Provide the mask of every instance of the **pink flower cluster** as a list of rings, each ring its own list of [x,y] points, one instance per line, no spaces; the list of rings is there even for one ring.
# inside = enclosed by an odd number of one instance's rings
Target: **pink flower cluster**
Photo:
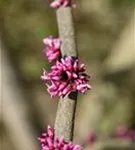
[[[72,0],[53,0],[53,3],[52,1],[50,5],[52,8],[56,8],[63,7],[72,6]],[[74,6],[74,5],[73,4],[73,6]]]
[[[84,64],[80,64],[78,59],[77,59],[70,57],[64,57],[66,58],[61,58],[61,60],[56,62],[56,64],[51,67],[51,71],[48,73],[45,71],[44,71],[42,76],[41,77],[42,80],[45,81],[45,82],[48,87],[48,91],[52,97],[55,96],[64,97],[72,92],[76,92],[77,91],[81,93],[85,93],[87,90],[91,89],[91,86],[88,84],[89,80],[90,77],[85,73],[84,73],[86,69]]]
[[[59,137],[55,137],[55,130],[53,128],[49,127],[48,128],[47,133],[43,133],[41,137],[38,138],[38,140],[39,140],[41,144],[41,148],[43,148],[40,150],[82,150],[82,147],[79,145],[75,145],[71,142],[67,143],[67,141],[66,143],[63,137],[57,138]]]
[[[51,36],[49,37],[44,39],[43,42],[45,44],[46,48],[44,50],[45,53],[48,58],[49,62],[52,62],[60,59],[61,55],[60,50],[61,44],[61,40],[59,38],[55,38]]]

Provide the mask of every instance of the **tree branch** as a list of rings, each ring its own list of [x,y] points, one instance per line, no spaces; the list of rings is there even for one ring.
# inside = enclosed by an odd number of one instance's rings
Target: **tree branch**
[[[58,106],[58,107],[55,124],[55,132],[56,136],[64,136],[65,140],[68,141],[72,140],[73,138],[74,125],[75,115],[77,100],[77,93],[71,93],[68,97],[61,99],[60,100]],[[57,18],[59,31],[60,39],[62,40],[62,44],[61,48],[62,56],[70,56],[77,57],[77,51],[75,39],[75,34],[73,22],[72,9],[69,7],[65,7],[67,8],[61,7],[63,8],[59,8],[56,13],[57,13]]]
[[[75,34],[73,21],[72,8],[68,7],[64,8],[64,7],[60,8],[59,8],[56,13],[57,13],[57,18],[59,33],[61,41],[62,39],[62,44],[61,51],[63,56],[73,56],[77,57],[77,51],[75,39]]]

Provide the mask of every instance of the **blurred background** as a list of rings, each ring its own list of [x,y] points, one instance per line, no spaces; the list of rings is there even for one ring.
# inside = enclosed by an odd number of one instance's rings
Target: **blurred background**
[[[87,92],[85,95],[79,95],[77,110],[75,129],[75,143],[81,143],[82,138],[89,134],[92,130],[105,135],[114,133],[117,128],[124,125],[131,128],[135,129],[135,55],[135,40],[134,36],[135,22],[135,7],[134,9],[135,0],[76,0],[77,7],[74,11],[74,15],[76,32],[79,55],[88,68],[87,72],[91,75],[92,90]],[[37,138],[46,128],[49,125],[53,127],[55,119],[58,100],[52,100],[48,93],[46,91],[46,87],[40,79],[42,68],[49,68],[50,66],[46,58],[43,54],[43,50],[44,46],[42,40],[46,37],[50,35],[58,36],[57,23],[54,9],[49,7],[49,0],[1,0],[0,3],[0,72],[0,101],[1,106],[0,109],[0,123],[1,121],[0,136],[1,150],[6,150],[10,148],[10,150],[40,150]]]

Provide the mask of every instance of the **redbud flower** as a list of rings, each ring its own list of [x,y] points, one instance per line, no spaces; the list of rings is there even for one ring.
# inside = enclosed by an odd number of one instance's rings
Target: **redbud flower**
[[[84,64],[79,63],[79,60],[71,57],[67,57],[65,58],[61,58],[61,60],[56,62],[56,64],[55,65],[51,67],[51,71],[48,73],[44,70],[42,75],[41,78],[46,84],[48,88],[49,89],[47,89],[51,96],[57,96],[64,97],[72,92],[76,92],[77,91],[81,93],[85,93],[87,90],[91,89],[91,86],[88,84],[89,80],[90,77],[85,73],[84,73],[86,69]]]
[[[75,4],[71,2],[74,0],[53,0],[53,2],[49,5],[54,8],[64,7],[71,6],[75,7]]]
[[[58,38],[54,38],[51,36],[49,37],[44,39],[43,42],[46,46],[46,48],[44,50],[45,53],[48,58],[49,62],[55,61],[59,59],[60,59],[61,53],[60,52],[61,40]]]
[[[47,133],[43,133],[41,137],[38,138],[39,142],[40,140],[41,146],[41,150],[82,150],[82,147],[79,145],[75,145],[71,142],[65,142],[64,137],[59,137],[61,138],[55,137],[55,130],[53,128],[49,127],[48,126]]]

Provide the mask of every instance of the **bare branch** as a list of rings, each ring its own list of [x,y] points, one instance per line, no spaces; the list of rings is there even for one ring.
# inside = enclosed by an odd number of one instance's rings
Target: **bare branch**
[[[73,136],[74,124],[77,98],[77,93],[71,93],[69,96],[63,99],[60,99],[58,106],[57,114],[56,118],[55,127],[56,132],[56,136],[64,136],[65,140],[68,141],[72,140],[73,138]],[[63,56],[70,56],[77,57],[76,43],[75,40],[75,34],[73,22],[72,9],[69,7],[65,7],[67,8],[59,8],[57,11],[57,17],[59,32],[61,41],[62,39],[62,44],[61,51]]]

